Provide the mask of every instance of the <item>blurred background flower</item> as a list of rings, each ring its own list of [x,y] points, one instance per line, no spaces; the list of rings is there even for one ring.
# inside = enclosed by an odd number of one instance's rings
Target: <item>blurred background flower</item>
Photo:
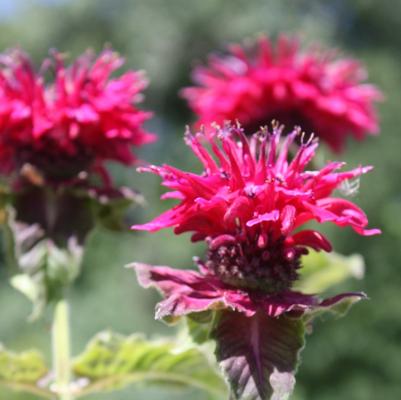
[[[224,49],[227,44],[264,33],[273,38],[282,33],[300,35],[305,46],[318,42],[323,46],[342,49],[346,57],[359,58],[369,72],[369,81],[381,88],[387,100],[378,106],[382,133],[377,137],[369,137],[362,143],[350,140],[342,157],[350,168],[360,165],[375,165],[375,169],[363,179],[355,200],[370,215],[370,225],[383,229],[383,234],[368,241],[359,238],[350,230],[339,235],[336,229],[325,228],[337,251],[346,254],[357,252],[366,257],[366,278],[362,281],[344,283],[335,291],[364,290],[372,300],[356,306],[345,320],[325,322],[308,338],[294,400],[332,400],[340,398],[356,400],[397,399],[401,397],[399,379],[401,368],[401,353],[399,342],[401,333],[400,276],[398,272],[401,256],[401,228],[397,217],[401,211],[400,150],[401,102],[401,36],[396,34],[401,27],[401,1],[385,0],[379,4],[371,0],[297,1],[255,0],[251,2],[232,0],[189,2],[185,0],[117,0],[113,1],[79,0],[3,0],[0,4],[0,46],[2,50],[18,45],[31,54],[37,67],[51,47],[70,54],[72,60],[91,46],[99,53],[107,42],[127,59],[124,69],[146,70],[150,83],[142,108],[155,111],[155,117],[147,123],[147,130],[158,134],[159,140],[138,152],[139,158],[158,164],[166,162],[188,170],[200,169],[187,150],[182,139],[185,124],[195,120],[178,91],[191,84],[190,73],[196,63],[203,62],[211,51]],[[162,232],[151,235],[136,233],[115,234],[99,228],[91,237],[82,274],[72,293],[74,339],[73,350],[76,354],[95,332],[110,327],[125,334],[140,330],[153,335],[172,332],[153,318],[154,305],[159,298],[157,294],[139,288],[133,275],[121,266],[134,260],[150,263],[188,267],[192,265],[191,255],[202,251],[189,246],[187,237],[175,237],[172,233]],[[2,262],[0,296],[1,317],[0,340],[16,350],[34,346],[48,349],[48,324],[44,320],[27,325],[26,318],[30,311],[30,304],[8,285],[6,264]],[[129,215],[130,223],[143,223],[169,206],[158,201],[161,191],[158,178],[138,175],[134,169],[110,164],[109,169],[116,183],[141,189],[147,200],[147,208],[137,208]],[[145,396],[149,399],[186,398],[203,399],[203,393],[192,394],[134,387],[112,395],[113,400],[128,400]],[[1,390],[0,398],[32,400],[36,398]],[[328,161],[334,156],[327,150],[321,157]],[[92,399],[110,399],[110,395],[98,396]]]
[[[153,141],[156,137],[144,131],[141,125],[150,118],[151,113],[138,110],[134,104],[139,102],[143,97],[141,92],[147,84],[141,73],[131,70],[119,77],[109,77],[124,64],[124,59],[110,49],[103,50],[97,57],[88,50],[67,66],[62,54],[54,50],[42,63],[37,72],[28,54],[17,48],[0,54],[1,71],[0,76],[0,102],[2,106],[0,110],[0,168],[4,173],[22,170],[27,163],[32,166],[50,182],[74,179],[81,172],[89,172],[95,167],[102,168],[103,160],[114,160],[131,166],[135,160],[132,150],[133,144],[137,146]],[[47,82],[46,78],[49,73],[55,78]]]
[[[207,66],[199,66],[194,69],[192,76],[196,86],[183,89],[182,94],[199,118],[198,124],[208,124],[213,122],[238,121],[243,125],[246,133],[250,134],[273,119],[280,120],[290,131],[293,126],[300,126],[307,132],[316,134],[334,150],[338,152],[343,149],[344,143],[349,135],[361,141],[368,133],[375,134],[379,131],[373,103],[382,99],[382,95],[376,87],[365,82],[367,74],[363,67],[354,59],[336,58],[333,51],[318,48],[305,50],[300,48],[299,40],[295,37],[289,37],[281,34],[275,43],[263,35],[248,47],[238,44],[231,44],[227,55],[211,54]]]

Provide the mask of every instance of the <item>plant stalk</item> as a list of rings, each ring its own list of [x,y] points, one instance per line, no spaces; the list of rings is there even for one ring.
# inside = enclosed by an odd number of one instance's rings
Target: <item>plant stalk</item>
[[[53,362],[53,366],[55,374],[55,385],[60,400],[73,400],[73,396],[70,389],[71,377],[70,345],[69,307],[66,300],[62,299],[55,305],[54,317],[52,329],[52,340]]]

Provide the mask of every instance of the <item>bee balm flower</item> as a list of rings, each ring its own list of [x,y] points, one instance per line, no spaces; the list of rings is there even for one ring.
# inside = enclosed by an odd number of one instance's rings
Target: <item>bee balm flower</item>
[[[138,146],[153,140],[153,136],[145,131],[142,127],[143,122],[150,118],[150,113],[139,110],[136,105],[141,99],[141,91],[146,87],[146,81],[140,72],[129,71],[118,77],[110,77],[125,61],[111,50],[106,49],[96,59],[90,51],[82,55],[69,66],[65,65],[63,55],[54,51],[50,58],[45,60],[40,70],[36,72],[28,55],[18,50],[0,55],[0,167],[3,172],[17,170],[26,164],[32,165],[48,178],[71,178],[79,172],[85,170],[106,160],[113,160],[130,165],[135,159],[131,151],[131,145]],[[47,81],[46,74],[51,66],[54,71],[54,78]]]
[[[305,143],[299,130],[289,134],[280,142],[282,128],[274,126],[272,134],[264,130],[247,139],[240,126],[226,126],[221,129],[217,127],[192,135],[189,131],[186,136],[187,143],[203,165],[204,171],[200,174],[182,171],[168,165],[147,167],[140,169],[159,175],[169,190],[163,197],[177,199],[178,204],[147,224],[135,225],[134,229],[153,231],[173,226],[175,233],[192,232],[192,240],[205,240],[208,247],[206,258],[195,260],[200,271],[178,270],[163,266],[154,267],[143,264],[134,264],[140,284],[145,287],[153,286],[159,289],[165,298],[157,307],[156,318],[174,319],[186,315],[193,319],[201,312],[201,319],[209,315],[211,338],[216,341],[216,356],[227,376],[235,399],[287,399],[293,387],[298,355],[304,344],[304,325],[318,311],[349,305],[363,297],[364,293],[345,293],[322,301],[317,296],[292,290],[292,284],[297,280],[302,256],[311,248],[330,252],[331,244],[319,230],[305,227],[306,222],[331,223],[341,227],[350,227],[360,235],[376,235],[380,230],[367,228],[368,220],[363,211],[350,201],[332,196],[333,192],[345,180],[355,178],[369,171],[371,167],[361,167],[345,172],[338,171],[344,163],[331,162],[320,170],[312,171],[306,169],[314,155],[318,142],[310,137]],[[289,161],[288,152],[295,139],[301,143],[293,159]],[[217,317],[210,317],[212,311]]]
[[[128,71],[117,76],[116,72],[125,61],[111,49],[106,49],[97,56],[89,52],[82,55],[69,66],[65,65],[64,56],[53,51],[39,70],[35,70],[28,55],[18,49],[0,55],[0,172],[9,178],[10,188],[5,189],[5,199],[14,208],[13,212],[7,213],[8,228],[13,235],[13,241],[19,244],[13,257],[20,266],[25,284],[14,285],[34,302],[34,315],[38,316],[46,304],[59,299],[65,289],[78,275],[85,243],[89,233],[99,224],[114,230],[123,228],[122,216],[124,209],[141,198],[136,193],[124,187],[114,186],[102,161],[111,160],[130,165],[136,160],[131,147],[141,145],[155,139],[142,126],[151,114],[136,108],[141,99],[141,93],[147,83],[140,72]],[[39,295],[32,298],[32,290]]]
[[[208,66],[197,67],[194,71],[193,78],[197,86],[186,88],[182,93],[197,116],[199,124],[239,120],[247,133],[251,133],[275,119],[279,120],[287,126],[299,125],[309,132],[314,132],[335,151],[341,151],[349,134],[358,139],[363,139],[367,133],[376,134],[378,129],[373,103],[382,97],[380,91],[372,85],[363,82],[367,74],[357,61],[348,59],[334,59],[332,54],[313,51],[302,53],[296,40],[281,36],[275,46],[265,37],[261,37],[256,45],[255,53],[251,54],[239,45],[233,45],[227,56],[211,56]]]
[[[240,127],[228,126],[222,128],[213,128],[212,132],[186,133],[186,142],[203,164],[204,172],[200,174],[182,171],[167,165],[161,167],[151,166],[139,169],[157,174],[163,179],[163,185],[172,190],[162,197],[179,199],[179,204],[145,225],[134,225],[134,229],[153,231],[173,226],[175,233],[192,232],[192,241],[205,240],[208,246],[207,260],[197,262],[201,272],[171,270],[165,267],[150,268],[146,266],[138,266],[141,282],[145,285],[155,284],[168,296],[167,300],[158,307],[158,316],[164,316],[171,313],[175,316],[214,307],[226,306],[251,315],[261,306],[269,315],[277,315],[294,308],[301,309],[318,303],[315,297],[288,292],[297,278],[301,255],[308,253],[308,249],[331,251],[331,245],[328,239],[319,231],[302,227],[308,222],[330,223],[343,227],[349,226],[360,235],[372,235],[380,232],[376,229],[367,229],[368,220],[363,211],[350,201],[332,196],[333,191],[346,180],[355,178],[369,171],[371,167],[359,167],[351,171],[339,172],[344,163],[331,162],[319,171],[307,171],[306,167],[313,157],[318,144],[317,140],[309,140],[301,145],[293,159],[288,161],[288,152],[291,145],[302,133],[297,129],[286,137],[280,145],[281,128],[275,126],[272,134],[265,131],[255,134],[248,140]],[[193,296],[194,304],[189,301],[188,297]]]

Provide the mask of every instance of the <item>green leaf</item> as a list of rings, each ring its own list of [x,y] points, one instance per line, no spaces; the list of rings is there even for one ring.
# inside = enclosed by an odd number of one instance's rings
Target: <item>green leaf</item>
[[[149,341],[138,335],[126,337],[109,332],[104,332],[98,334],[88,345],[84,353],[76,358],[73,365],[73,369],[76,376],[87,379],[87,384],[81,388],[77,395],[79,397],[89,393],[114,390],[138,382],[146,384],[173,385],[183,387],[194,387],[206,391],[215,398],[221,398],[226,392],[226,386],[220,375],[198,347],[182,348],[175,342],[163,340]]]
[[[31,321],[39,317],[48,303],[59,298],[64,288],[72,282],[78,276],[83,255],[83,248],[73,236],[62,246],[58,246],[51,240],[46,238],[44,230],[37,224],[30,225],[15,220],[13,209],[8,208],[7,241],[8,253],[12,262],[20,273],[11,278],[11,285],[26,296],[33,303],[33,310],[30,316]]]
[[[301,277],[294,285],[294,289],[306,293],[321,293],[334,286],[341,283],[350,278],[362,279],[364,274],[364,259],[358,254],[348,256],[344,256],[337,253],[330,253],[310,251],[310,253],[302,258],[302,267],[300,271]]]
[[[213,336],[216,341],[216,356],[229,381],[233,399],[246,400],[283,400],[288,399],[293,390],[295,383],[294,376],[299,359],[299,354],[304,346],[304,322],[300,319],[295,319],[284,316],[273,318],[260,311],[250,318],[238,312],[228,311],[222,311],[213,332]]]
[[[28,392],[46,398],[53,398],[53,394],[45,387],[39,383],[49,372],[47,368],[42,355],[35,350],[27,351],[19,354],[11,352],[5,349],[0,344],[0,384],[15,390]]]
[[[7,219],[3,226],[8,264],[20,272],[12,278],[11,284],[33,303],[33,310],[30,317],[31,321],[39,317],[48,303],[58,300],[65,287],[71,284],[79,274],[83,253],[83,247],[96,222],[110,229],[119,230],[125,229],[123,218],[126,209],[135,202],[139,203],[143,201],[141,196],[128,188],[108,188],[92,186],[86,180],[72,187],[61,187],[54,190],[48,187],[31,186],[15,195],[11,205],[3,209],[9,200],[0,187],[0,223]]]
[[[81,262],[83,254],[83,249],[74,238],[71,238],[66,247],[61,248],[56,246],[51,240],[42,239],[37,242],[26,252],[16,251],[16,257],[19,262],[19,268],[22,273],[11,278],[11,285],[25,295],[33,303],[33,310],[29,318],[33,320],[39,317],[48,303],[59,298],[64,288],[70,284],[79,274]]]
[[[0,225],[5,224],[7,220],[7,208],[10,203],[12,198],[12,193],[11,195],[10,188],[6,185],[3,184],[5,183],[0,182]]]
[[[193,341],[198,344],[202,344],[211,339],[210,335],[213,327],[214,320],[216,315],[215,311],[208,310],[203,312],[189,314],[186,319],[186,323],[188,332]]]
[[[47,295],[46,291],[45,278],[43,273],[39,272],[32,276],[24,274],[20,274],[15,276],[11,278],[10,282],[13,287],[21,293],[25,295],[32,303],[32,311],[29,317],[30,320],[34,320],[38,318],[42,313],[46,306],[47,302]]]
[[[362,297],[358,294],[354,295],[349,295],[338,300],[334,302],[330,305],[323,302],[321,306],[317,306],[313,308],[306,310],[302,317],[303,321],[309,323],[318,317],[328,314],[338,318],[346,315],[351,307],[353,305],[361,300],[366,299],[366,297]],[[340,297],[344,295],[340,295],[335,297]]]
[[[89,188],[83,194],[91,199],[92,208],[95,220],[102,226],[108,229],[119,231],[124,230],[128,227],[124,223],[124,217],[128,208],[136,204],[143,204],[144,200],[141,194],[127,187],[121,187],[108,190],[109,191],[99,191],[94,188]]]

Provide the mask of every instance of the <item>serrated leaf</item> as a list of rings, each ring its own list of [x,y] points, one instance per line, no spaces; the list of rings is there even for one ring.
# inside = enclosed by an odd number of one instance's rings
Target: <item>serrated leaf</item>
[[[204,390],[216,398],[223,396],[226,392],[225,384],[221,377],[198,347],[182,348],[174,342],[162,340],[156,341],[149,341],[140,336],[136,335],[126,337],[108,332],[104,332],[99,334],[89,343],[85,352],[74,360],[73,369],[76,376],[87,379],[87,385],[82,388],[77,396],[82,396],[92,392],[107,391],[120,388],[135,382],[140,382],[150,384],[176,385],[186,387],[194,387]]]
[[[216,341],[216,356],[229,381],[233,399],[248,400],[286,400],[292,392],[295,382],[294,374],[299,360],[299,354],[304,345],[304,322],[300,319],[294,319],[284,316],[273,318],[262,312],[257,312],[253,317],[247,317],[240,313],[231,311],[222,311],[213,332],[213,336]]]
[[[321,293],[336,285],[341,283],[350,278],[362,279],[364,272],[364,259],[358,254],[348,256],[344,256],[337,253],[316,252],[311,250],[309,254],[302,257],[302,267],[300,271],[300,279],[294,285],[294,289],[306,293]]]
[[[8,351],[0,345],[0,384],[1,384],[16,390],[28,392],[47,398],[53,398],[52,393],[48,390],[40,385],[40,380],[46,376],[49,372],[46,366],[43,356],[35,350],[27,351],[19,354]]]
[[[335,301],[333,300],[342,296],[342,295],[337,296],[331,299],[332,304],[326,304],[324,302],[319,306],[306,310],[302,318],[306,322],[310,322],[318,317],[322,316],[326,314],[331,315],[335,317],[341,317],[347,314],[352,305],[353,305],[361,300],[366,299],[366,297],[362,297],[358,294],[354,296],[350,295],[339,299]]]

